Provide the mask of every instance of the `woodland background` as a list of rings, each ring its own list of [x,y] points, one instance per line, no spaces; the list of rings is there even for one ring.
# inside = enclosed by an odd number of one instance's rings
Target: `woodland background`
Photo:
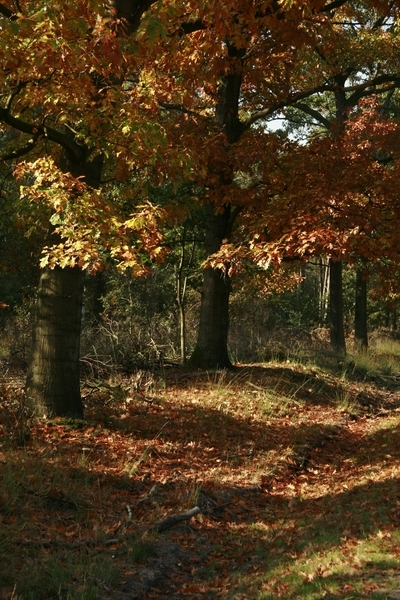
[[[400,85],[399,2],[395,0],[162,0],[54,0],[7,0],[0,3],[0,553],[0,600],[118,600],[154,598],[298,599],[400,598],[399,422],[400,346],[398,341],[400,182]]]

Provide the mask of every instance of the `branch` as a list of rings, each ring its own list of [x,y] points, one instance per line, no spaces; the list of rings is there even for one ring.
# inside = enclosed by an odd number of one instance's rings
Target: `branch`
[[[26,145],[18,149],[13,150],[8,153],[0,155],[0,160],[2,161],[13,160],[22,156],[28,153],[37,145],[38,141],[38,137],[37,135],[28,141]]]
[[[84,156],[84,149],[67,135],[64,134],[51,127],[40,125],[41,126],[35,125],[13,116],[4,108],[0,108],[0,120],[11,127],[17,130],[37,138],[42,137],[46,138],[56,143],[66,150],[68,153],[74,160],[79,161],[83,160]]]
[[[316,110],[303,103],[299,102],[295,104],[294,103],[293,107],[298,109],[307,114],[320,123],[327,129],[330,129],[331,125],[331,122],[322,115]]]
[[[292,106],[299,101],[307,98],[317,93],[326,91],[330,89],[333,91],[337,86],[334,87],[324,84],[322,85],[302,92],[298,92],[288,96],[285,100],[279,101],[267,108],[256,112],[243,122],[243,129],[247,129],[256,122],[269,116],[288,106]]]
[[[373,31],[381,27],[387,22],[388,16],[387,14],[380,16],[374,23],[372,27]],[[389,12],[391,12],[394,6],[394,1],[390,0],[388,4]]]
[[[333,1],[329,3],[325,6],[322,8],[322,12],[328,12],[340,7],[348,3],[348,0],[333,0]]]
[[[200,507],[195,507],[185,513],[178,515],[174,515],[154,525],[149,529],[152,531],[161,532],[172,527],[181,522],[188,520],[197,514],[201,513]]]
[[[369,87],[380,85],[386,83],[391,83],[397,85],[395,86],[400,86],[400,79],[399,75],[389,74],[385,74],[383,75],[379,75],[374,78],[359,84],[347,87],[343,87],[343,92],[356,92],[364,90]],[[377,93],[380,91],[378,89]]]
[[[198,20],[185,22],[180,25],[178,31],[180,36],[181,36],[195,32],[200,30],[204,30],[206,29],[206,25],[204,23],[201,19],[196,19]]]
[[[392,76],[392,81],[388,80],[384,83],[388,83],[392,84],[380,89],[366,89],[370,86],[359,87],[361,88],[357,90],[347,99],[346,104],[349,106],[355,106],[360,98],[370,95],[377,94],[394,91],[395,89],[400,87],[400,78]],[[373,83],[373,79],[369,85],[373,87],[377,83]],[[345,91],[348,91],[348,87]]]
[[[206,120],[204,121],[208,121],[210,120],[206,117],[205,117],[196,111],[189,109],[188,109],[181,104],[177,104],[169,103],[158,101],[159,106],[164,109],[167,110],[173,110],[187,114],[192,115],[199,119]]]
[[[111,26],[117,33],[129,35],[136,31],[140,24],[143,15],[157,0],[110,0],[107,6],[108,12],[112,19]]]
[[[318,93],[323,93],[327,91],[337,92],[341,91],[345,93],[355,92],[345,103],[349,106],[354,106],[361,97],[377,93],[382,93],[388,91],[394,87],[400,87],[400,77],[397,75],[381,75],[363,83],[347,87],[328,82],[314,88],[300,92],[293,93],[285,99],[274,104],[267,108],[256,112],[244,121],[242,125],[243,129],[248,129],[252,124],[273,114],[287,107],[296,105],[302,100],[310,97]],[[377,90],[368,90],[368,89],[385,83],[390,83],[393,85]]]

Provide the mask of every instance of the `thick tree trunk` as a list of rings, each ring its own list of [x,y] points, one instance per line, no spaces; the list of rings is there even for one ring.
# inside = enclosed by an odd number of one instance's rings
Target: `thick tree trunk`
[[[43,418],[56,416],[83,417],[83,409],[80,394],[79,363],[80,336],[84,274],[80,269],[65,269],[57,268],[53,270],[46,269],[42,271],[38,292],[36,321],[34,329],[32,355],[27,377],[26,392],[29,403],[36,415]]]
[[[367,310],[367,282],[365,276],[364,269],[360,268],[357,268],[356,275],[355,306],[355,344],[357,351],[366,352],[368,348]]]
[[[43,269],[38,289],[37,314],[33,334],[33,346],[26,384],[26,395],[33,412],[40,417],[83,417],[83,406],[80,393],[80,374],[79,361],[84,273],[78,268]],[[87,184],[93,187],[98,187],[104,158],[97,156],[92,162],[89,156],[80,163],[73,162],[71,157],[64,155],[62,170],[71,172],[76,177],[83,176]]]
[[[343,265],[342,261],[333,261],[331,258],[330,263],[330,308],[330,340],[332,348],[340,355],[346,355],[346,348],[344,332],[344,323],[343,298],[342,275],[342,271]]]
[[[232,367],[228,352],[229,300],[231,285],[229,276],[218,269],[208,268],[204,270],[198,336],[196,346],[189,362],[193,366],[201,368]],[[213,205],[208,205],[207,209],[208,213],[206,238],[205,245],[208,257],[219,249],[224,238],[229,237],[231,225],[231,210],[227,206],[222,213],[216,213]]]

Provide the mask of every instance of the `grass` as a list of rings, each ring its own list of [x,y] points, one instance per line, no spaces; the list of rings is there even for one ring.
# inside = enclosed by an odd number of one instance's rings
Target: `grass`
[[[397,376],[400,372],[400,341],[383,337],[373,341],[368,352],[362,352],[356,353],[348,358],[345,364],[345,372],[347,371],[352,375],[356,375],[368,378],[380,376],[383,377]]]
[[[396,387],[400,346],[376,343],[369,357],[352,357],[354,365],[363,358],[364,371],[355,366],[334,372],[312,362],[286,362],[243,366],[232,372],[186,374],[175,370],[165,372],[166,384],[150,405],[138,399],[106,402],[95,392],[86,396],[86,422],[29,423],[30,436],[24,447],[19,446],[12,429],[20,424],[14,413],[20,415],[20,396],[15,382],[4,382],[0,428],[0,598],[7,600],[111,600],[124,594],[145,598],[223,598],[229,600],[322,600],[357,600],[390,598],[389,590],[400,590],[400,504],[398,492],[400,480],[400,390]],[[150,528],[170,516],[183,513],[197,505],[202,510],[199,515],[158,535]]]
[[[155,549],[155,542],[151,540],[141,539],[133,539],[131,543],[130,541],[127,546],[127,551],[129,555],[130,560],[135,563],[142,563],[150,556],[154,555]]]

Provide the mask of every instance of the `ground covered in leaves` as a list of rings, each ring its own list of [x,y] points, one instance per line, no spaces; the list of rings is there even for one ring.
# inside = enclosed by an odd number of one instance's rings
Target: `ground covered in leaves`
[[[183,598],[265,599],[333,599],[400,598],[400,386],[395,375],[371,380],[330,373],[314,366],[285,363],[240,366],[233,372],[194,373],[172,368],[157,374],[85,382],[85,422],[29,422],[24,414],[20,384],[11,378],[3,383],[0,421],[0,600],[129,600]],[[197,506],[194,517],[184,514]]]

